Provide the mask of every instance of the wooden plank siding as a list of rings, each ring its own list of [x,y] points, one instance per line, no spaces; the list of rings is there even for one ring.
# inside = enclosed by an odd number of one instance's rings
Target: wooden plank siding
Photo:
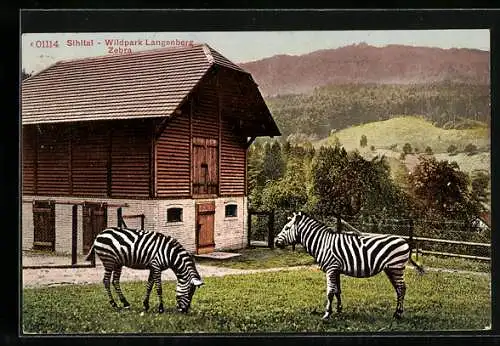
[[[156,181],[157,197],[190,197],[190,191],[190,124],[189,115],[183,113],[172,118],[165,129],[161,134],[156,142]]]
[[[35,126],[24,126],[22,133],[22,153],[23,173],[22,190],[23,194],[31,195],[35,193],[35,187],[36,183],[35,179],[36,175],[36,150],[35,152],[36,144],[35,140],[36,138],[36,130]]]
[[[53,126],[44,126],[38,134],[37,171],[37,193],[44,195],[62,195],[67,196],[70,192],[69,167],[70,163],[69,158],[70,157],[69,134],[69,127]]]
[[[222,156],[220,171],[220,194],[223,196],[239,196],[245,194],[246,156],[246,150],[244,146],[244,140],[233,132],[230,124],[227,120],[223,120],[222,125],[221,158]]]
[[[150,161],[150,151],[151,139],[150,122],[146,121],[124,121],[113,127],[113,131],[111,147],[111,197],[150,197],[150,172],[151,168]]]
[[[109,141],[108,140],[108,128],[101,126],[93,126],[92,124],[85,126],[75,126],[72,133],[72,194],[80,196],[85,196],[106,197],[108,192],[107,182]]]
[[[238,79],[240,74],[222,68],[218,73],[219,83],[221,87],[219,91],[219,99],[222,122],[221,131],[221,150],[220,185],[220,196],[238,196],[245,195],[246,191],[246,138],[235,129],[235,126],[244,112],[248,112],[248,103],[249,101],[245,95]]]
[[[147,120],[107,122],[76,124],[39,125],[40,131],[25,125],[23,129],[23,194],[35,194],[51,196],[102,197],[120,197],[141,198],[150,197],[151,151],[151,122]]]

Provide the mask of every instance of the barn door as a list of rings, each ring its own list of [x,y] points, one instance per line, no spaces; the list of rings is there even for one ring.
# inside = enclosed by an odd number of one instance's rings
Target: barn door
[[[33,248],[37,250],[44,250],[55,251],[55,204],[48,201],[35,201],[33,207],[34,229],[34,237]]]
[[[88,253],[96,236],[105,228],[107,227],[107,209],[106,204],[91,204],[85,203],[83,206],[83,253]]]
[[[218,141],[215,139],[211,139],[195,137],[193,140],[192,168],[193,166],[193,195],[216,195],[218,192]]]
[[[197,204],[196,207],[197,211],[196,212],[197,217],[196,228],[196,242],[197,254],[200,254],[213,252],[215,246],[214,237],[214,226],[215,204],[214,202],[207,202],[209,203]]]

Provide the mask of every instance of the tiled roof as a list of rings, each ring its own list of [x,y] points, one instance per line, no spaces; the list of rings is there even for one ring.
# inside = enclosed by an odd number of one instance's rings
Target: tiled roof
[[[28,124],[96,120],[170,116],[212,65],[219,65],[243,72],[245,71],[205,44],[198,44],[184,48],[166,48],[121,55],[112,55],[59,62],[24,81],[22,85],[22,125]]]

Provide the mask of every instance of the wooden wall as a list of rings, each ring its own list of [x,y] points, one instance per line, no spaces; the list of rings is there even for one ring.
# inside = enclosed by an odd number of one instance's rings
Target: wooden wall
[[[35,138],[36,130],[34,126],[25,126],[22,131],[22,160],[23,178],[22,185],[23,193],[28,194],[34,194],[35,190],[36,159],[36,155],[35,148],[36,147]]]
[[[74,126],[72,132],[72,152],[71,156],[72,160],[71,166],[72,170],[72,194],[82,196],[93,196],[106,197],[108,192],[107,180],[108,170],[109,142],[108,138],[109,132],[109,128],[102,126],[93,126],[93,124],[86,124],[84,125]]]
[[[150,121],[136,120],[135,121],[95,122],[68,124],[24,126],[23,131],[23,194],[33,194],[53,196],[112,197],[150,197],[150,166],[152,125]]]
[[[171,118],[166,128],[161,134],[156,143],[156,183],[157,197],[190,197],[190,191],[190,128],[189,109],[181,114]]]
[[[126,197],[130,196],[139,197],[146,197],[150,196],[150,171],[151,167],[150,162],[151,148],[152,128],[149,122],[144,121],[126,122],[119,122],[113,129],[112,133],[111,156],[112,187],[111,192],[111,197]]]

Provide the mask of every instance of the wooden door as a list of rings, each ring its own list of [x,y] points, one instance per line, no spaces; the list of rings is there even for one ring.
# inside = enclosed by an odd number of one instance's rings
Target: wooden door
[[[34,237],[33,248],[37,250],[44,250],[55,251],[55,204],[48,201],[35,201],[33,208],[34,232]]]
[[[218,192],[218,141],[215,139],[210,139],[195,137],[193,141],[192,165],[193,169],[192,176],[193,174],[193,195],[216,195]]]
[[[201,254],[213,252],[215,247],[214,236],[214,230],[215,202],[209,202],[207,203],[197,204],[196,207],[197,222],[196,223],[196,246],[197,254]]]
[[[83,253],[88,253],[96,236],[105,228],[107,227],[107,209],[106,204],[91,204],[85,203],[83,206]]]

